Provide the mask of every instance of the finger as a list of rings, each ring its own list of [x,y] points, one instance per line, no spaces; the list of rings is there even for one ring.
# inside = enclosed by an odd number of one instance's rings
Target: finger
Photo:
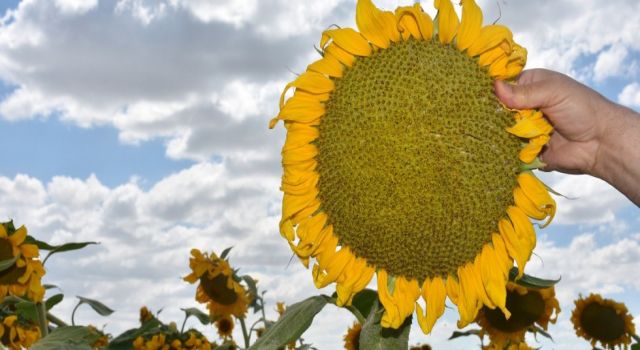
[[[544,80],[549,78],[558,73],[545,69],[536,68],[538,69],[531,69],[523,71],[518,77],[517,81],[519,85],[524,85]]]
[[[515,109],[543,109],[552,105],[554,94],[554,90],[548,83],[548,79],[527,84],[519,85],[508,84],[502,81],[495,81],[495,90],[496,94],[507,107]]]

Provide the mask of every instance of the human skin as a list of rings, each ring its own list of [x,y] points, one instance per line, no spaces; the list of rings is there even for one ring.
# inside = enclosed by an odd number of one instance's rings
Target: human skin
[[[587,174],[600,178],[609,183],[625,195],[636,205],[640,207],[640,115],[632,110],[610,101],[595,91],[563,74],[543,69],[533,69],[522,72],[515,85],[496,80],[495,88],[496,94],[507,107],[517,109],[540,109],[555,129],[549,142],[541,154],[540,158],[545,164],[544,171],[557,171],[573,174]]]

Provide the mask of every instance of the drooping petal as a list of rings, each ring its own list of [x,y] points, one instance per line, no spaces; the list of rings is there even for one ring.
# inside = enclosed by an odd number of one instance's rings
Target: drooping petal
[[[422,296],[426,304],[426,315],[423,311],[419,303],[416,303],[416,307],[418,322],[422,330],[425,334],[429,334],[432,330],[435,323],[442,315],[444,313],[446,296],[447,294],[445,284],[440,276],[432,279],[426,279],[422,288]]]
[[[503,44],[507,45],[509,49],[506,53],[511,54],[511,48],[513,44],[513,36],[511,31],[507,27],[500,25],[489,25],[482,28],[478,36],[467,50],[468,56],[474,57]]]
[[[518,175],[518,184],[526,196],[535,204],[537,209],[544,212],[549,216],[549,220],[543,226],[548,225],[555,215],[556,209],[556,202],[550,195],[545,186],[532,174],[525,172]]]
[[[342,28],[338,29],[327,30],[323,32],[320,44],[320,46],[323,50],[327,45],[330,39],[331,40],[340,47],[353,55],[360,56],[370,56],[372,49],[368,41],[358,32],[351,28]]]
[[[536,111],[534,113],[528,114],[522,114],[526,116],[517,121],[515,125],[506,129],[510,133],[523,138],[532,138],[537,137],[541,135],[549,135],[553,131],[553,127],[549,123],[543,116],[542,112]]]
[[[527,164],[532,163],[540,153],[543,147],[548,143],[550,139],[550,135],[540,135],[529,140],[529,142],[519,153],[519,159],[523,162]]]
[[[430,16],[424,12],[420,4],[416,3],[414,6],[400,7],[396,10],[396,16],[398,19],[399,26],[407,31],[417,39],[430,40],[433,36],[434,24]],[[403,37],[406,35],[403,31]],[[418,32],[415,31],[417,28]]]
[[[474,0],[461,0],[462,8],[462,18],[457,37],[457,46],[460,51],[463,51],[471,46],[480,35],[481,29],[482,29],[483,15],[481,10]]]
[[[437,16],[438,30],[438,37],[441,44],[448,44],[452,42],[457,33],[459,24],[459,20],[452,3],[451,0],[434,0],[434,5],[438,12]]]
[[[500,233],[510,256],[513,257],[517,264],[518,268],[518,278],[523,275],[525,266],[530,257],[531,251],[527,249],[528,244],[522,238],[517,235],[512,223],[509,220],[501,219],[498,224]]]
[[[333,57],[346,66],[351,67],[356,59],[355,56],[343,49],[333,43],[331,43],[325,48],[324,53],[326,57],[328,55]]]
[[[343,66],[334,56],[330,55],[325,55],[324,57],[314,62],[307,67],[308,70],[316,72],[327,75],[331,77],[340,78],[343,74]]]
[[[393,13],[388,11],[383,11],[379,9],[373,4],[371,0],[358,0],[356,8],[356,22],[359,30],[368,41],[380,48],[388,48],[391,41],[396,42],[400,41],[401,37],[397,27],[396,19]]]
[[[488,296],[491,299],[492,303],[502,310],[503,314],[508,318],[510,314],[506,307],[506,286],[508,279],[499,260],[500,259],[493,247],[487,244],[483,248],[481,255],[481,267],[482,281]]]

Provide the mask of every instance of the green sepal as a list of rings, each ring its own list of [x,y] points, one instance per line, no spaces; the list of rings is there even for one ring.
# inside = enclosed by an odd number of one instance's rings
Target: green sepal
[[[232,249],[234,247],[232,246],[223,250],[221,254],[220,255],[220,259],[225,260]]]
[[[383,328],[380,323],[384,310],[377,298],[360,332],[359,345],[359,349],[394,350],[404,350],[408,349],[409,336],[412,320],[412,316],[406,318],[402,325],[397,329]]]
[[[248,350],[275,350],[286,345],[299,338],[310,326],[314,318],[324,307],[330,300],[329,296],[319,295],[304,300],[289,306],[279,320],[268,329],[263,336],[259,338]]]
[[[543,162],[537,157],[530,163],[521,163],[520,167],[521,171],[529,171],[537,169],[543,169],[547,164]]]
[[[534,333],[534,337],[536,338],[537,341],[537,334],[539,334],[553,341],[553,337],[550,334],[540,327],[534,324],[533,326],[529,327],[529,329],[528,330],[533,333]]]
[[[509,280],[518,284],[525,287],[536,289],[542,289],[552,287],[556,285],[561,279],[560,277],[556,280],[543,279],[528,275],[524,273],[521,278],[517,279],[518,271],[518,267],[513,267],[510,271],[509,276]]]
[[[26,301],[21,301],[15,304],[17,314],[34,323],[38,324],[38,310],[37,305],[33,302],[25,300]]]

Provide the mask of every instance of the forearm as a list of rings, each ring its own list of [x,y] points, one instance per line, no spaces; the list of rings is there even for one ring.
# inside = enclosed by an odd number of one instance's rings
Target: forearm
[[[596,162],[592,174],[608,182],[625,195],[636,205],[640,206],[640,114],[619,105],[613,105],[610,110],[608,126],[600,144],[596,157]]]

